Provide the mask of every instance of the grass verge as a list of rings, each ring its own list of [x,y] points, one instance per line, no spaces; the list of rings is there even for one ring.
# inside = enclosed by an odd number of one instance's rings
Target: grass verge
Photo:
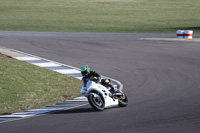
[[[38,67],[27,63],[22,61],[17,60],[0,54],[0,104],[0,115],[3,115],[15,112],[19,112],[31,109],[55,104],[59,102],[62,102],[68,99],[71,99],[75,97],[80,96],[81,81],[63,74],[58,73],[47,69]]]
[[[140,33],[176,33],[176,30],[194,30],[194,33],[200,33],[200,0],[130,0],[0,0],[0,19],[1,17],[0,26],[0,30],[28,31],[47,31],[70,32],[110,32],[131,33],[135,32]]]

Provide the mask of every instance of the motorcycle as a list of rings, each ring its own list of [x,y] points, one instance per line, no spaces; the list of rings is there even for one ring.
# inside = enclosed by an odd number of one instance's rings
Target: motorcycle
[[[96,81],[90,80],[89,80],[86,85],[86,87],[82,87],[81,92],[84,96],[88,98],[89,103],[94,109],[98,111],[102,111],[106,108],[115,107],[126,107],[128,104],[128,99],[126,95],[120,90],[119,89],[116,93],[112,94],[106,87],[99,83],[94,82]]]

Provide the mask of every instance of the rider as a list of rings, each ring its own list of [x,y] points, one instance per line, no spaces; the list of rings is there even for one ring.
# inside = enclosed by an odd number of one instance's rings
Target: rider
[[[91,71],[88,65],[84,65],[86,66],[81,67],[81,73],[83,77],[82,80],[83,84],[83,88],[81,89],[81,93],[84,94],[87,90],[86,89],[86,85],[89,80],[94,78],[98,78],[94,81],[98,83],[99,81],[100,83],[101,78],[100,74],[96,73],[95,71]]]

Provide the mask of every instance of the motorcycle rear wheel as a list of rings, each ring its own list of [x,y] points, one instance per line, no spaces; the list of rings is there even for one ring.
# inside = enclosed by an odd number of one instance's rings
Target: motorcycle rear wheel
[[[128,99],[126,95],[125,94],[125,99],[119,99],[119,107],[126,107],[128,104]]]
[[[97,92],[95,92],[93,93],[88,95],[88,100],[90,104],[95,110],[99,111],[103,111],[105,106],[105,103],[103,99],[103,96]],[[95,96],[96,94],[96,98]]]

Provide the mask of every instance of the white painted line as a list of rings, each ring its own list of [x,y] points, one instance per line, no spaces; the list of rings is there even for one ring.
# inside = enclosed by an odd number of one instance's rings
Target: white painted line
[[[18,113],[13,113],[10,115],[26,115],[30,113],[27,112],[22,112]]]
[[[42,60],[34,57],[13,57],[16,59],[24,61],[33,61]]]
[[[20,117],[24,118],[25,117],[29,117],[35,115],[46,113],[53,111],[55,111],[63,109],[64,108],[52,108],[48,109],[37,109],[29,110],[25,112],[13,113],[10,115],[8,115],[0,116],[0,118],[16,118]]]
[[[42,67],[53,67],[62,66],[51,62],[48,63],[32,63],[32,64]]]
[[[47,109],[37,109],[27,110],[31,112],[40,111],[52,111],[60,109],[58,108],[49,108]]]
[[[89,100],[85,99],[82,99],[84,100],[68,100],[66,101],[75,102],[87,102]]]
[[[80,71],[73,69],[65,69],[61,70],[54,70],[54,71],[64,74],[71,74],[82,73]]]
[[[16,118],[21,117],[21,118],[33,116],[34,115],[4,115],[6,116],[1,116],[1,118]]]
[[[82,77],[73,77],[78,79],[81,80],[82,80]]]
[[[75,98],[72,100],[86,100],[87,98],[83,96]]]
[[[44,111],[36,111],[32,112],[30,111],[18,113],[12,114],[15,115],[37,115],[38,114],[50,112],[52,110],[46,111],[48,110]]]
[[[32,117],[36,117],[45,115],[45,112],[43,115],[42,113],[37,115],[32,115],[28,117],[24,117],[16,119],[7,120],[0,122],[0,123],[4,123],[13,121],[20,120]],[[87,103],[79,105],[73,107],[67,108],[63,108],[59,110],[68,110],[79,107],[84,106],[89,104]],[[2,118],[10,118],[8,117],[2,116]],[[56,110],[51,110],[54,111],[58,111],[58,109]],[[5,116],[9,116],[11,115],[7,115]],[[13,118],[13,117],[9,117],[12,118]],[[16,117],[16,118],[17,118],[18,117]],[[14,118],[15,118],[15,117],[14,117]]]

